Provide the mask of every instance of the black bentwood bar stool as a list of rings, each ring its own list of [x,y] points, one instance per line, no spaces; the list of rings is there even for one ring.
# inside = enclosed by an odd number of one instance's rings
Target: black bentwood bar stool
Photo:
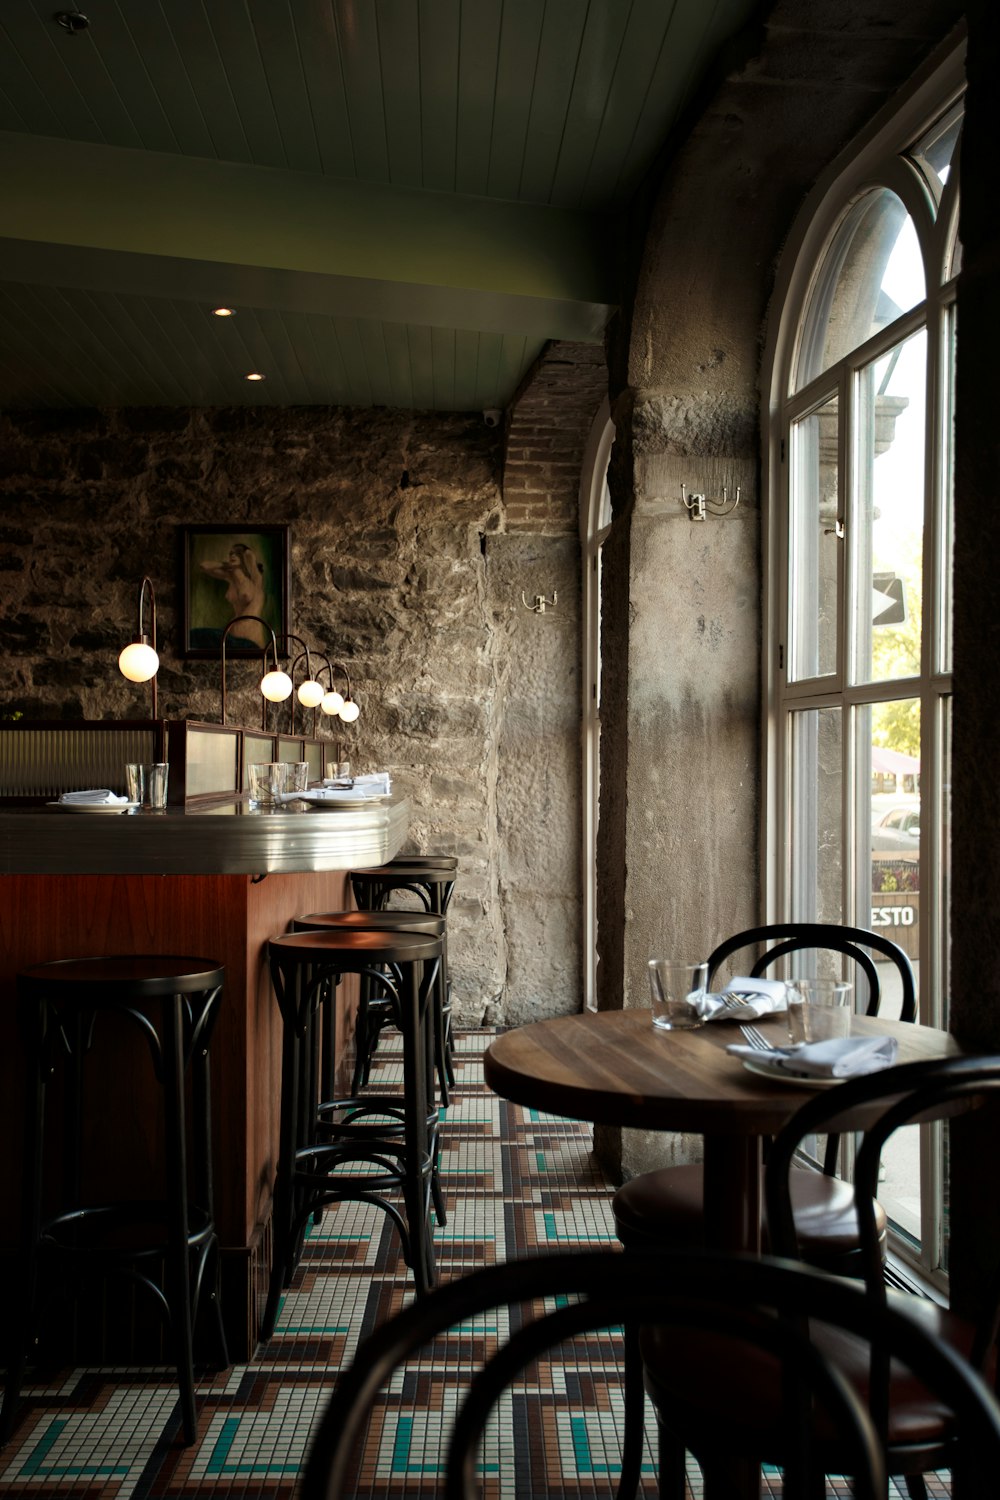
[[[363,978],[355,1027],[355,1062],[352,1088],[355,1095],[369,1083],[372,1062],[380,1033],[385,1026],[398,1026],[398,1002],[395,977],[388,972],[382,984],[377,986],[368,975]],[[412,932],[444,938],[446,931],[446,919],[427,912],[398,910],[376,912],[350,910],[310,914],[293,920],[292,932],[331,928],[397,932]],[[337,1033],[333,1009],[333,989],[330,985],[323,1001],[323,1035],[321,1043],[321,1087],[325,1098],[333,1097],[337,1061]],[[442,1107],[449,1103],[445,1080],[441,1078]],[[439,969],[436,984],[441,985],[441,973]],[[435,1103],[430,1096],[429,1109]]]
[[[220,1369],[229,1363],[218,1293],[218,1249],[213,1209],[209,1049],[225,973],[214,961],[188,956],[137,955],[64,960],[32,966],[16,976],[19,1015],[27,1056],[27,1116],[23,1198],[22,1263],[0,1429],[0,1442],[9,1437],[46,1290],[53,1293],[63,1278],[125,1278],[150,1296],[169,1328],[176,1365],[184,1440],[188,1445],[196,1440],[193,1347],[198,1310],[210,1303]],[[84,1191],[88,1163],[83,1146],[90,1112],[116,1109],[106,1087],[88,1090],[88,1064],[115,1030],[136,1032],[148,1048],[153,1076],[161,1091],[163,1160],[141,1198],[92,1202]],[[46,1210],[45,1127],[56,1064],[63,1059],[63,1181],[56,1212]],[[135,1081],[123,1078],[123,1091]]]
[[[424,911],[446,919],[456,881],[457,857],[449,855],[400,855],[383,867],[349,872],[352,890],[358,909],[371,912],[386,911],[393,894],[409,893],[419,900]],[[435,1060],[443,1105],[449,1104],[449,1089],[455,1082],[452,1052],[451,1017],[451,983],[449,974],[446,931],[439,979],[433,998],[433,1017]]]
[[[306,1223],[323,1205],[350,1200],[370,1203],[385,1211],[400,1233],[403,1252],[419,1293],[427,1292],[436,1277],[431,1225],[431,1198],[444,1211],[437,1180],[438,1118],[430,1103],[433,1063],[430,1001],[443,953],[440,936],[371,930],[315,929],[277,937],[268,944],[271,978],[283,1021],[280,1141],[274,1199],[274,1257],[261,1335],[266,1339],[273,1332],[283,1288],[289,1285],[300,1253]],[[403,1091],[324,1099],[319,1090],[317,1027],[325,996],[343,973],[353,973],[385,984],[387,970],[393,975],[403,1047]],[[403,1196],[403,1213],[388,1195]]]

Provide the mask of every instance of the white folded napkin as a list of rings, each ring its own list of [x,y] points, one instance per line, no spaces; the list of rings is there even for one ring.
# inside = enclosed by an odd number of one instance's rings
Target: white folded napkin
[[[846,1037],[764,1051],[747,1045],[731,1044],[726,1050],[736,1056],[794,1076],[813,1078],[849,1078],[879,1071],[895,1063],[898,1047],[897,1038],[887,1037]]]
[[[704,998],[704,1013],[707,1020],[751,1021],[768,1014],[783,1012],[787,1009],[785,982],[742,976],[732,978],[721,994],[707,994]]]
[[[125,796],[118,796],[108,789],[88,789],[79,791],[63,792],[58,800],[62,803],[68,803],[98,805],[128,805],[129,799]]]
[[[355,788],[361,787],[378,795],[389,795],[391,788],[391,780],[390,773],[367,773],[354,777],[354,784]]]

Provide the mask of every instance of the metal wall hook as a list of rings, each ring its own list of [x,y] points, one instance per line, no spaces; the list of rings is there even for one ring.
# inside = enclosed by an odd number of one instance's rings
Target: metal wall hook
[[[705,521],[708,513],[719,516],[731,514],[739,504],[741,487],[737,485],[734,497],[730,499],[726,485],[722,489],[721,497],[711,497],[704,493],[688,493],[685,484],[681,483],[681,499],[692,521]]]
[[[556,608],[557,600],[557,592],[554,590],[550,600],[543,595],[536,594],[530,603],[523,590],[521,596],[525,608],[537,614],[544,614],[548,608]]]

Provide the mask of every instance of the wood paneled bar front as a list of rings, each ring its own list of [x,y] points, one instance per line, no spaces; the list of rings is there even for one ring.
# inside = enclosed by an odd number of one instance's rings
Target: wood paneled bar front
[[[346,870],[381,865],[399,851],[409,829],[410,803],[399,796],[359,809],[319,810],[300,803],[275,810],[252,810],[238,798],[212,805],[110,815],[82,815],[57,808],[0,810],[0,1128],[5,1147],[0,1154],[0,1255],[13,1257],[20,1219],[23,1112],[22,1063],[16,1023],[15,980],[20,968],[62,958],[143,952],[202,956],[226,965],[226,985],[211,1048],[216,1217],[222,1250],[224,1310],[231,1355],[237,1362],[248,1358],[256,1346],[270,1260],[270,1210],[278,1141],[281,1024],[267,972],[266,944],[300,914],[349,907]],[[86,1186],[99,1193],[104,1173],[120,1198],[123,1174],[140,1198],[147,1189],[157,1144],[150,1064],[138,1046],[134,1053],[110,1054],[107,1110],[88,1109],[86,1155],[98,1167]],[[352,1023],[350,990],[341,1001],[340,1046],[346,1044]],[[58,1156],[56,1132],[48,1142]]]

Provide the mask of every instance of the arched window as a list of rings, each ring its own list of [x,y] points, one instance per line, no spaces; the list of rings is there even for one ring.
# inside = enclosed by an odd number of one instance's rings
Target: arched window
[[[885,931],[909,952],[918,975],[921,1020],[940,1026],[947,1024],[952,491],[951,443],[954,415],[955,276],[961,259],[956,227],[962,98],[962,57],[955,55],[876,125],[815,190],[791,240],[772,337],[769,433],[767,744],[769,913],[775,918],[843,922]],[[932,1275],[943,1270],[941,1157],[929,1136],[921,1157],[887,1159],[885,1195],[899,1246]]]

